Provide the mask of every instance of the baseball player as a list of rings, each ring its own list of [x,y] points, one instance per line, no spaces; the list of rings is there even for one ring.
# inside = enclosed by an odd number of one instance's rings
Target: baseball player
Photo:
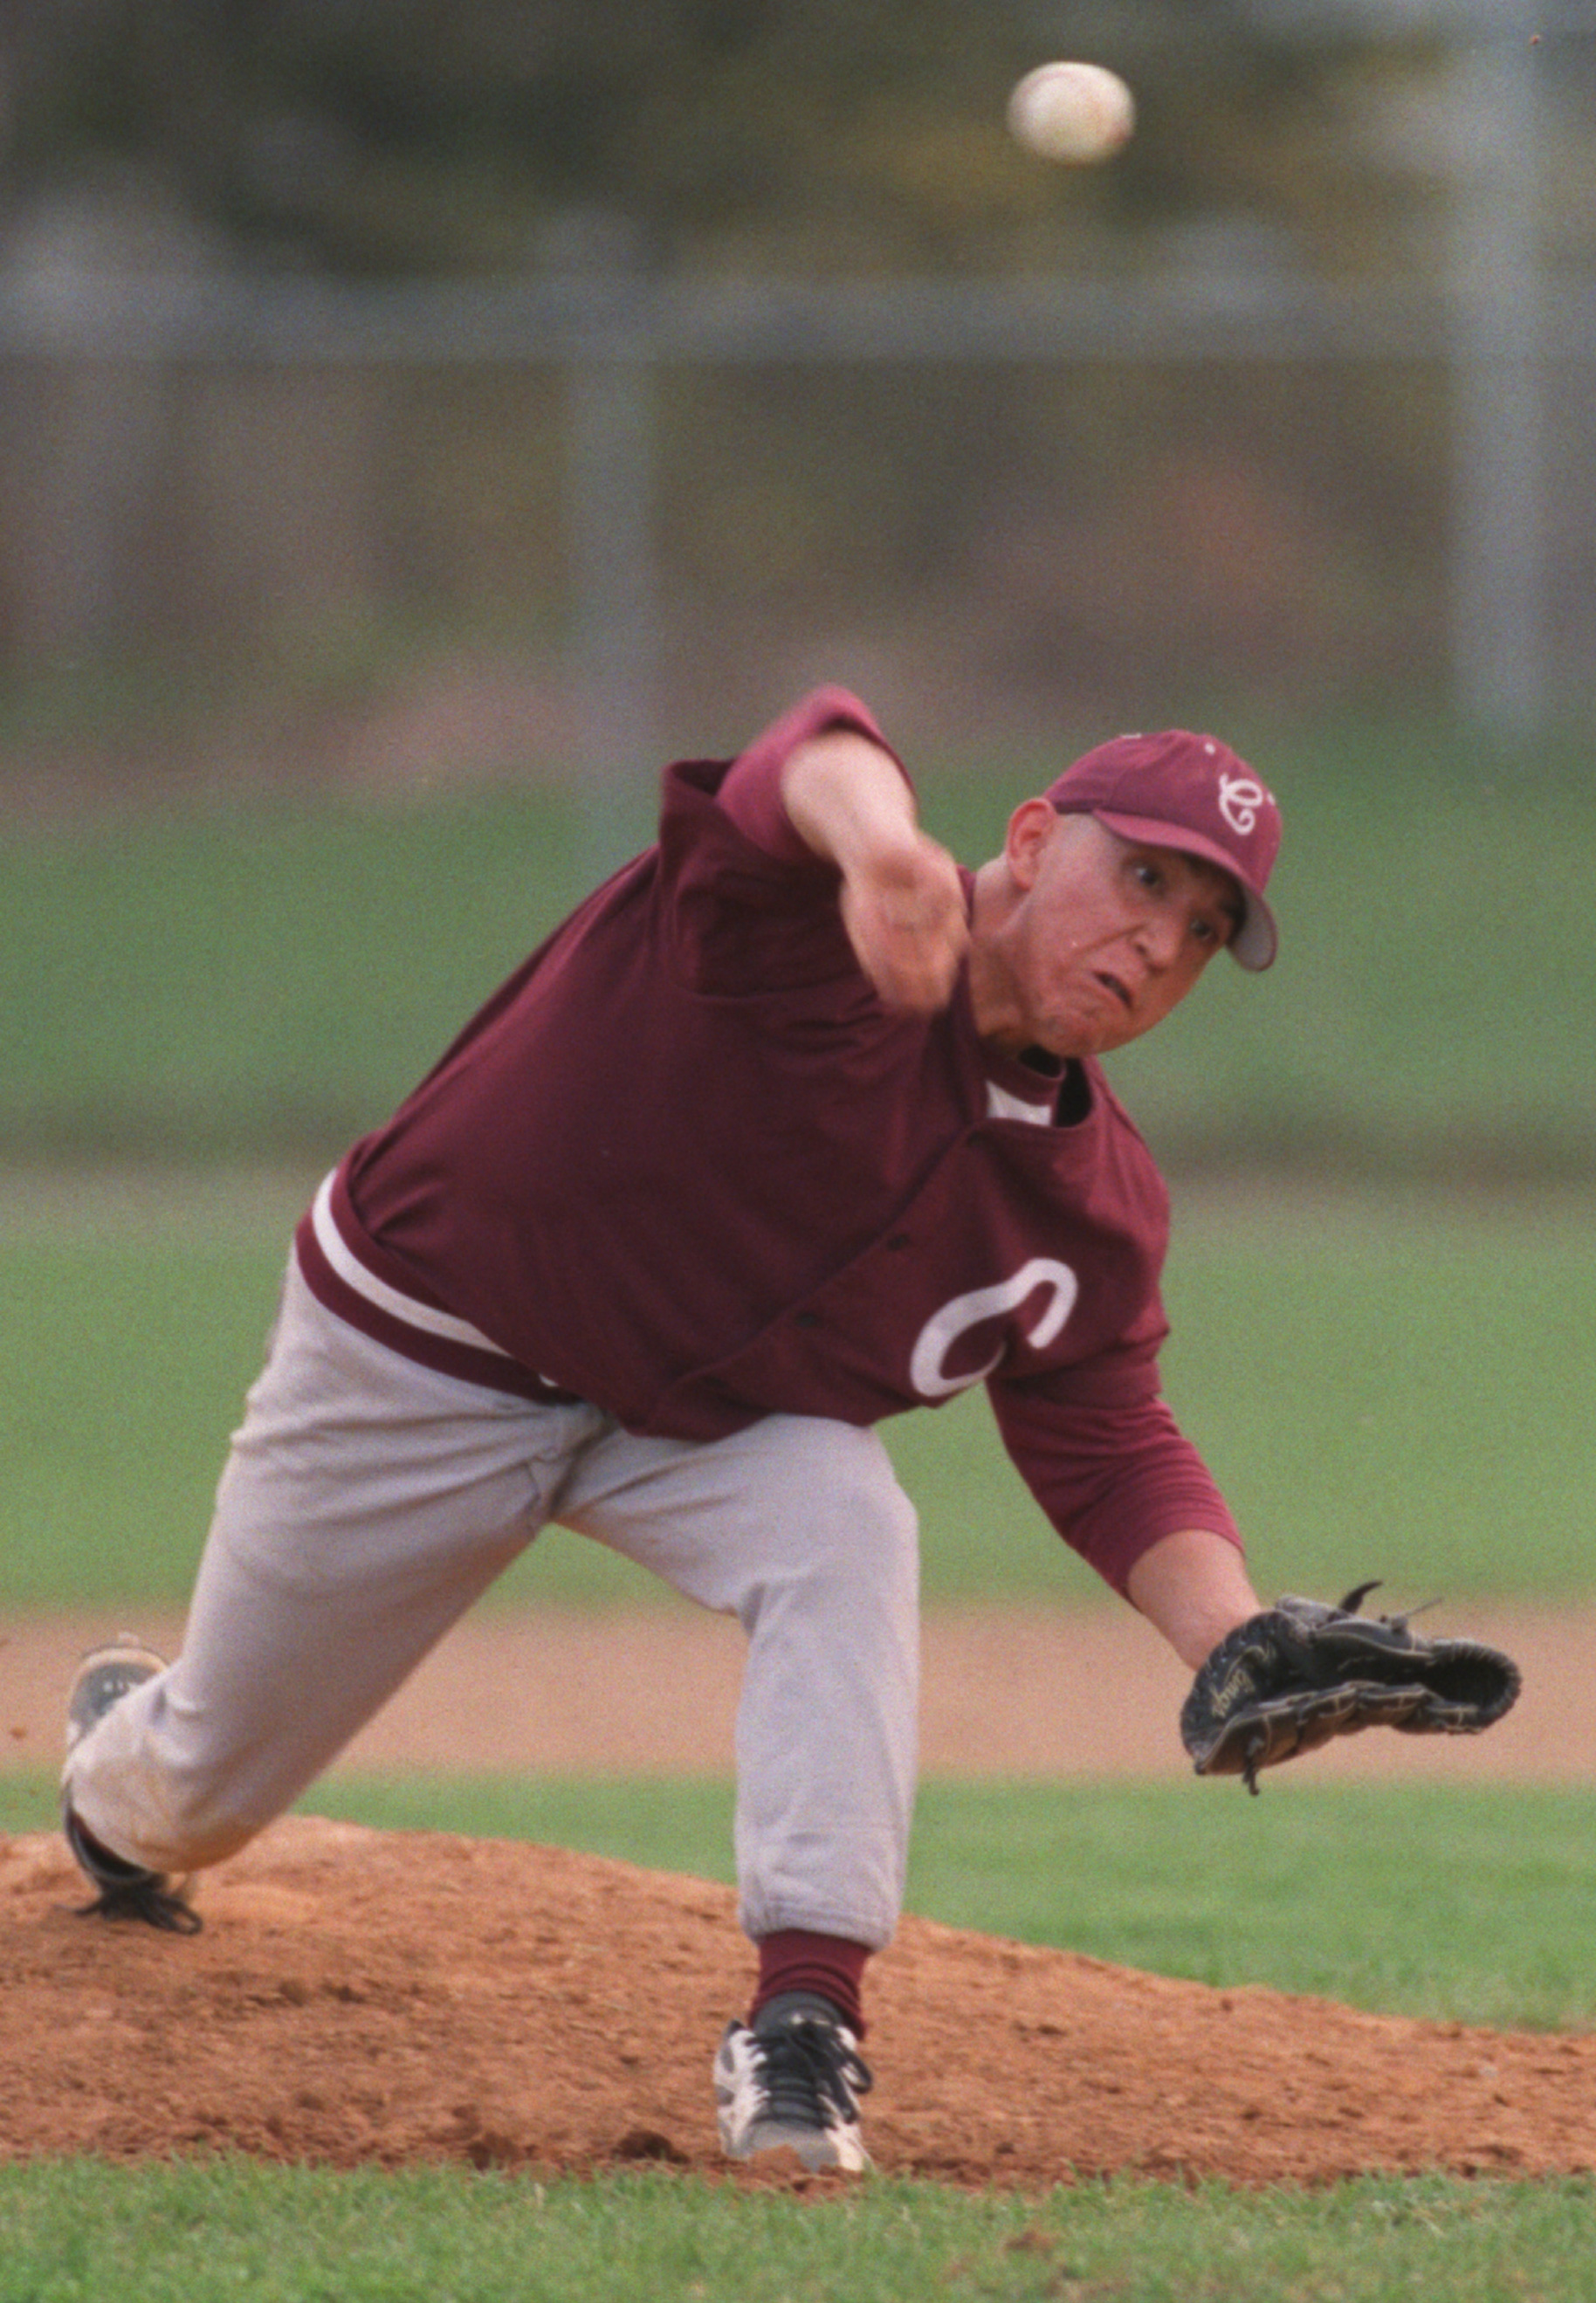
[[[1195,1666],[1257,1607],[1229,1511],[1159,1393],[1166,1189],[1098,1061],[1162,1020],[1224,949],[1253,971],[1272,962],[1277,932],[1264,893],[1280,835],[1271,793],[1222,742],[1178,730],[1104,743],[1014,811],[1001,854],[968,873],[920,829],[908,776],[865,704],[831,688],[807,696],[732,762],[684,761],[666,772],[658,842],[600,887],[493,997],[391,1119],[351,1149],[299,1223],[271,1348],[224,1472],[181,1654],[170,1666],[125,1638],[84,1659],[69,1701],[64,1831],[103,1912],[193,1928],[185,1875],[224,1860],[287,1809],[545,1523],[592,1536],[742,1624],[748,1647],[737,1729],[739,1915],[758,1959],[746,2019],[729,2024],[714,2063],[721,2140],[732,2157],[790,2146],[808,2167],[862,2168],[863,1977],[899,1917],[916,1762],[917,1524],[874,1427],[984,1382],[1009,1453],[1053,1525]]]

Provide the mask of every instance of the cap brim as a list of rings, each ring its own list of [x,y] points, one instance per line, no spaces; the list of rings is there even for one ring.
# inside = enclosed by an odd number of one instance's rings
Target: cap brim
[[[1279,937],[1275,918],[1262,893],[1238,873],[1233,856],[1219,844],[1183,826],[1096,808],[1086,811],[1117,836],[1140,844],[1162,847],[1206,861],[1225,873],[1242,893],[1244,910],[1242,922],[1226,948],[1241,966],[1252,972],[1261,972],[1271,966],[1277,955]]]

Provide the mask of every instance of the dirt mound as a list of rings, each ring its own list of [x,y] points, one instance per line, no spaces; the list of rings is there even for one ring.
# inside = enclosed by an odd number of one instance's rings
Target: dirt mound
[[[648,2160],[718,2170],[707,2070],[720,2027],[740,2005],[750,1962],[723,1887],[545,1848],[290,1818],[204,1881],[205,1932],[190,1939],[73,1916],[81,1885],[53,1835],[0,1840],[0,2158],[88,2150],[119,2162],[214,2149],[343,2166],[452,2160],[548,2173]],[[1378,2017],[1257,1989],[1218,1991],[910,1919],[873,1972],[867,2138],[879,2168],[960,2183],[1044,2185],[1097,2172],[1301,2183],[1381,2170],[1539,2175],[1596,2167],[1596,2037],[1506,2034]]]

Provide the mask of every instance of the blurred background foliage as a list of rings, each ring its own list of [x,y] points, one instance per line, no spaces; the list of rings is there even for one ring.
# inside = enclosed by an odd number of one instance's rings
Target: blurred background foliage
[[[1054,265],[1109,228],[1261,210],[1318,257],[1347,266],[1389,261],[1399,188],[1376,168],[1370,116],[1440,54],[1439,23],[1398,7],[1349,24],[1319,9],[1262,10],[1240,0],[1136,0],[1136,5],[1048,5],[1028,0],[20,0],[9,13],[12,130],[5,174],[13,201],[84,181],[131,183],[250,261],[359,275],[497,270],[545,261],[586,221],[623,226],[653,265],[834,270]],[[1011,80],[1046,54],[1112,55],[1136,78],[1142,131],[1120,166],[1071,185],[1069,199],[1007,143],[1001,103]]]
[[[815,670],[855,676],[934,730],[1190,716],[1195,694],[1499,713],[1520,730],[1586,709],[1596,633],[1592,393],[1596,141],[1587,0],[1546,0],[1531,25],[1492,0],[16,0],[0,25],[0,741],[30,802],[114,773],[453,776],[650,761],[663,740],[717,744]],[[1008,138],[1002,105],[1016,74],[1052,52],[1101,56],[1133,80],[1139,131],[1111,167],[1051,169]]]

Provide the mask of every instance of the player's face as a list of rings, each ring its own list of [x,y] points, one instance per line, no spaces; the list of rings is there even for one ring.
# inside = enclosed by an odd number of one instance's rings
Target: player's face
[[[1087,815],[1058,815],[1044,803],[1026,803],[1011,822],[1008,855],[1018,898],[976,976],[978,1014],[984,986],[987,1035],[1015,1053],[1034,1045],[1059,1058],[1103,1054],[1134,1041],[1163,1019],[1195,984],[1212,957],[1228,944],[1242,916],[1238,891],[1229,873],[1170,848],[1127,842]]]

